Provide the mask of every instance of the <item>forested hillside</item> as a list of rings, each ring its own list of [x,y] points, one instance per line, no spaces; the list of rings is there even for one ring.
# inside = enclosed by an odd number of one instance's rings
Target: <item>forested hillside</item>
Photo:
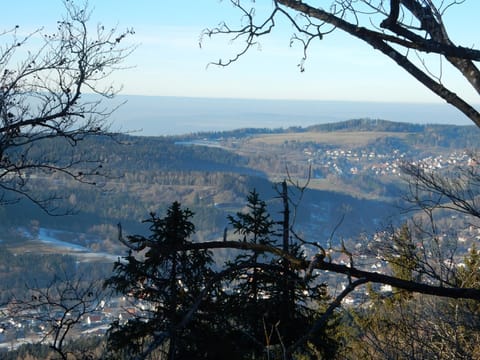
[[[3,265],[0,271],[2,283],[7,284],[0,293],[0,300],[11,300],[12,295],[38,301],[35,288],[48,289],[60,279],[73,291],[90,282],[103,281],[112,276],[112,263],[126,252],[125,245],[130,241],[131,251],[136,250],[137,242],[153,230],[163,240],[162,233],[153,223],[161,223],[175,211],[193,221],[187,237],[194,244],[226,244],[232,247],[205,254],[194,252],[205,268],[193,283],[206,281],[205,275],[222,269],[222,264],[242,267],[247,258],[241,252],[252,246],[278,246],[287,190],[292,232],[291,253],[307,259],[315,259],[317,249],[328,249],[324,256],[341,264],[348,264],[355,250],[356,266],[383,274],[394,273],[392,249],[384,241],[397,234],[396,229],[413,214],[407,211],[408,177],[403,173],[402,164],[416,162],[430,173],[442,174],[475,162],[473,145],[480,134],[474,127],[426,126],[362,119],[313,127],[269,130],[248,129],[214,134],[194,134],[182,137],[141,137],[122,135],[93,137],[78,146],[79,153],[85,152],[101,161],[102,174],[97,175],[94,184],[84,184],[46,172],[30,176],[31,184],[42,197],[55,196],[57,208],[70,211],[67,216],[50,216],[29,200],[1,207]],[[365,352],[372,352],[372,345],[354,342],[350,332],[364,331],[365,336],[378,336],[382,317],[389,321],[398,321],[385,315],[399,300],[384,304],[382,296],[391,289],[374,286],[348,299],[353,305],[361,304],[367,293],[376,294],[369,301],[379,303],[375,315],[360,309],[334,318],[321,336],[330,347],[309,344],[327,355],[336,348],[346,352],[350,346]],[[314,287],[293,289],[300,303],[313,301],[321,307],[329,301],[324,289],[348,286],[345,281],[339,283],[336,271],[313,275]],[[475,229],[466,220],[444,211],[435,215],[437,229],[456,229],[457,233],[448,235],[462,240],[475,237]],[[40,144],[31,155],[40,156],[47,153],[61,163],[62,157],[67,151],[55,142],[48,141]],[[127,316],[119,299],[113,298],[108,302],[109,312],[92,310],[92,317],[102,318],[101,324],[108,323],[110,314]],[[268,224],[264,240],[250,240],[252,218],[243,214],[250,211]],[[116,275],[108,281],[123,292],[123,276],[130,276],[125,264],[134,258],[128,256],[116,263]],[[252,259],[270,272],[278,265],[273,254],[267,256],[260,251]],[[213,299],[226,297],[224,306],[232,306],[229,290],[240,284],[233,280],[211,299],[213,308],[219,305]],[[455,261],[467,255],[467,239],[456,244]],[[77,294],[75,299],[87,309],[102,298],[96,296],[90,300]],[[435,251],[422,237],[413,248],[423,251]],[[259,302],[271,301],[255,288],[249,290]],[[209,324],[203,332],[222,328],[220,318]],[[395,247],[402,249],[402,241],[412,241],[414,234],[403,234]],[[112,330],[123,337],[123,323],[114,323]],[[307,326],[309,315],[298,308],[300,319]],[[32,324],[17,336],[38,332]],[[135,281],[126,296],[142,290]],[[443,317],[448,304],[436,303]],[[82,277],[79,283],[69,279],[72,273]],[[102,344],[88,342],[98,353]],[[428,284],[435,284],[436,271],[432,273]],[[202,310],[207,314],[232,310]],[[311,290],[312,301],[301,297]],[[271,284],[266,272],[268,286],[286,286],[279,283]],[[230,313],[231,321],[245,321]],[[287,328],[282,335],[294,338]],[[48,349],[39,347],[34,352],[40,353]],[[259,309],[252,303],[252,315]],[[136,262],[145,258],[141,251]],[[253,346],[244,338],[246,348]],[[144,309],[146,299],[139,298]],[[384,330],[386,340],[392,335]],[[151,240],[140,240],[151,246]],[[400,306],[413,306],[408,301]],[[433,313],[423,320],[428,323]],[[448,236],[440,230],[442,239]],[[12,327],[6,332],[12,336]]]
[[[332,1],[330,6],[307,0],[232,0],[213,5],[196,0],[152,2],[143,7],[136,2],[88,1],[64,0],[55,5],[53,1],[3,2],[0,58],[0,360],[193,360],[289,360],[480,359],[480,107],[480,49],[475,48],[475,27],[480,5],[477,1],[449,0]],[[281,48],[288,44],[297,54],[292,67],[308,75],[291,76],[284,70],[292,65],[292,57]],[[437,125],[467,122],[476,126]],[[252,56],[252,49],[262,50],[262,56]],[[210,71],[197,71],[202,62]]]
[[[194,209],[199,236],[215,237],[222,234],[227,214],[242,207],[246,194],[254,188],[266,198],[275,197],[274,184],[290,177],[301,185],[308,183],[308,195],[303,198],[298,210],[313,215],[313,206],[330,210],[323,215],[326,224],[332,224],[344,207],[351,209],[352,224],[345,223],[339,231],[349,237],[361,231],[373,231],[379,223],[391,221],[387,209],[396,204],[405,186],[398,167],[401,161],[430,159],[447,167],[449,162],[467,161],[466,150],[473,148],[479,132],[473,127],[403,124],[379,120],[360,119],[305,128],[266,130],[247,129],[229,132],[192,135],[181,137],[138,137],[124,135],[95,137],[80,145],[79,152],[87,152],[100,160],[107,175],[96,178],[96,186],[80,184],[67,179],[51,181],[48,173],[35,179],[36,189],[47,196],[53,194],[64,198],[58,202],[59,208],[74,209],[75,215],[64,217],[50,217],[30,203],[25,202],[1,209],[4,224],[24,225],[37,219],[44,226],[95,234],[113,240],[112,227],[121,221],[139,231],[139,223],[152,211],[161,211],[172,202],[177,200]],[[35,148],[35,156],[54,153],[61,159],[62,150],[53,141]],[[311,218],[303,215],[301,220],[308,229]],[[380,219],[378,214],[385,214],[384,219]],[[327,233],[332,229],[323,229]]]

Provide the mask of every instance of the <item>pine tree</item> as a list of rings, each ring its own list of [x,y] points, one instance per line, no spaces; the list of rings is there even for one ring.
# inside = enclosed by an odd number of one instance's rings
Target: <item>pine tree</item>
[[[265,254],[255,253],[240,253],[232,262],[228,263],[227,267],[240,269],[234,272],[229,279],[230,294],[226,296],[225,306],[231,320],[231,331],[238,333],[237,341],[243,343],[247,353],[259,356],[263,352],[265,344],[266,320],[269,312],[277,306],[270,303],[278,297],[272,294],[275,274],[271,267],[267,267],[268,258]],[[265,201],[261,200],[258,193],[254,190],[247,197],[247,212],[237,212],[235,216],[228,216],[228,220],[234,229],[234,233],[239,236],[239,241],[248,242],[254,244],[263,244],[274,245],[275,241],[273,238],[275,222],[270,218]]]
[[[312,309],[310,296],[314,294],[319,302],[326,299],[321,295],[319,300],[318,286],[312,284],[315,280],[315,276],[305,281],[298,272],[291,268],[287,259],[255,252],[253,253],[241,253],[231,262],[227,264],[227,268],[236,269],[229,280],[229,292],[224,300],[225,312],[230,320],[230,331],[237,333],[237,342],[242,343],[245,350],[243,355],[245,359],[259,358],[266,353],[282,356],[286,348],[298,339],[299,334],[310,328],[316,316],[316,310]],[[235,231],[239,236],[239,241],[270,245],[298,258],[302,257],[300,246],[290,239],[288,202],[285,183],[283,194],[283,220],[274,222],[269,213],[266,204],[254,189],[247,197],[247,211],[238,213],[228,218]],[[309,344],[318,349],[329,347],[332,351],[335,347],[334,341],[323,333],[317,337],[323,339],[317,345]]]
[[[190,210],[181,208],[179,202],[174,202],[168,210],[165,218],[158,218],[154,213],[147,221],[150,225],[151,235],[147,238],[138,235],[127,237],[130,248],[128,255],[114,264],[114,274],[106,283],[118,292],[130,297],[141,315],[136,316],[125,323],[115,322],[109,332],[109,344],[111,349],[123,351],[124,356],[131,356],[143,353],[149,354],[155,351],[167,353],[167,359],[187,358],[193,354],[200,359],[202,351],[196,337],[203,337],[209,321],[205,317],[200,308],[187,326],[179,329],[178,325],[201,293],[211,273],[212,255],[206,250],[184,250],[183,247],[190,242],[189,238],[195,231],[194,225],[189,219],[194,215]],[[168,343],[161,340],[168,338]]]
[[[407,224],[403,224],[398,231],[394,234],[392,238],[394,253],[386,255],[386,258],[392,270],[393,275],[400,279],[411,281],[417,280],[415,270],[418,268],[419,262],[417,250],[409,228]],[[395,288],[395,294],[391,301],[396,301],[407,300],[411,298],[412,294]]]

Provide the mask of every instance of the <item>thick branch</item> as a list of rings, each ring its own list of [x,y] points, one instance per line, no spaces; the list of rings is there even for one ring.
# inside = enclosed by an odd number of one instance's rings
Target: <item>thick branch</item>
[[[330,304],[327,309],[318,320],[316,320],[314,324],[307,333],[306,333],[287,349],[286,354],[287,360],[294,353],[297,348],[301,346],[322,329],[324,329],[327,322],[329,320],[336,308],[340,306],[343,299],[356,289],[357,287],[366,283],[368,281],[362,278],[348,284],[345,288]]]
[[[371,282],[389,285],[409,292],[458,299],[469,299],[480,300],[480,289],[468,288],[450,288],[425,284],[412,281],[403,280],[395,277],[374,272],[370,272],[347,266],[324,261],[324,259],[317,259],[315,265],[315,269],[330,271],[335,273],[342,274],[359,279],[365,279],[366,282]],[[293,269],[307,270],[311,262],[291,255],[282,251],[281,249],[269,245],[261,244],[254,244],[246,242],[228,241],[215,241],[213,242],[191,243],[175,249],[169,248],[164,251],[175,251],[198,250],[230,248],[254,251],[258,253],[269,253],[288,260]]]
[[[275,25],[275,16],[284,15],[292,24],[296,30],[304,36],[306,40],[294,35],[292,39],[302,41],[304,48],[304,58],[299,66],[303,69],[302,64],[305,59],[307,50],[312,40],[317,38],[321,39],[323,35],[335,29],[339,29],[371,45],[393,60],[422,84],[448,103],[454,106],[480,127],[480,113],[472,106],[446,87],[439,81],[435,80],[409,60],[408,55],[403,55],[394,46],[400,47],[404,50],[414,50],[424,53],[434,53],[445,57],[460,72],[476,91],[480,93],[480,72],[472,61],[480,61],[480,51],[453,44],[449,39],[441,19],[441,15],[432,4],[422,5],[418,0],[391,0],[389,16],[381,23],[381,27],[389,30],[394,34],[389,34],[383,31],[372,30],[344,20],[345,11],[333,12],[312,6],[302,1],[294,0],[275,0],[272,12],[267,16],[267,20],[256,25],[251,11],[247,11],[240,2],[231,0],[233,5],[240,9],[248,20],[248,24],[232,31],[226,24],[223,27],[204,32],[210,36],[217,34],[233,34],[233,41],[238,40],[244,35],[246,39],[245,45],[239,53],[232,59],[225,63],[220,60],[217,64],[225,66],[235,61],[257,42],[252,40],[269,33]],[[400,6],[404,6],[421,24],[421,28],[416,33],[412,26],[406,25],[399,20]],[[291,16],[287,10],[294,10],[307,22],[307,26],[300,26],[298,18]],[[321,29],[326,24],[332,25],[332,29],[323,33]],[[381,10],[368,2],[371,7],[379,11]],[[356,12],[349,4],[348,11]],[[311,19],[319,20],[318,24],[313,23]]]
[[[399,0],[390,0],[390,13],[388,17],[381,23],[381,27],[388,28],[396,24],[398,20],[399,14],[400,5]]]
[[[288,0],[278,0],[279,3],[290,8],[306,15],[331,24],[355,37],[364,41],[380,51],[392,59],[400,66],[437,95],[460,110],[478,126],[480,127],[480,113],[474,108],[454,93],[432,79],[401,54],[387,43],[381,34],[353,24],[322,10],[310,6],[300,1]],[[448,56],[460,57],[461,48],[457,47],[450,48],[450,44],[440,43],[441,47],[436,52]],[[425,49],[426,53],[435,49]],[[469,58],[464,54],[463,58]],[[450,50],[455,50],[455,52],[450,52]]]
[[[464,48],[458,47],[453,44],[448,35],[440,14],[432,5],[428,6],[421,6],[417,1],[411,0],[403,0],[402,2],[407,8],[420,22],[423,30],[427,32],[431,38],[431,40],[415,40],[417,41],[432,42],[436,43],[439,49],[448,48],[458,49],[457,51],[439,52],[444,55],[451,64],[459,70],[461,74],[465,77],[476,91],[480,94],[480,71],[471,60],[479,61],[476,57],[472,58],[468,56],[462,51]]]

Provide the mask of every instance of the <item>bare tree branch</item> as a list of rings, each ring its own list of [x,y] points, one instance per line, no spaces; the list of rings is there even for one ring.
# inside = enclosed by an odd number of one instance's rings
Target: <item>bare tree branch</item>
[[[366,271],[345,265],[337,264],[326,260],[321,256],[315,259],[315,269],[329,271],[340,274],[346,275],[353,278],[362,279],[368,282],[390,285],[394,287],[415,293],[451,298],[458,298],[480,300],[480,289],[468,288],[445,287],[404,280],[391,276],[375,272]],[[264,244],[257,244],[240,241],[210,241],[212,242],[191,243],[178,246],[177,251],[200,250],[225,249],[237,249],[246,250],[258,253],[266,253],[286,259],[294,270],[307,270],[312,262],[303,259],[295,257],[279,248]],[[170,247],[164,251],[173,251],[175,248]],[[157,246],[160,252],[161,247]]]
[[[342,301],[353,291],[359,286],[364,284],[369,281],[365,279],[361,278],[349,283],[345,288],[330,304],[326,310],[319,319],[317,319],[311,328],[301,337],[293,344],[286,349],[284,357],[289,359],[296,349],[301,346],[311,338],[316,333],[321,330],[325,328],[327,322],[331,317],[336,308],[340,306]]]
[[[458,2],[441,2],[438,9],[433,1],[409,0],[381,0],[374,2],[369,0],[349,1],[332,1],[330,8],[320,7],[312,1],[284,0],[274,0],[269,14],[257,20],[254,2],[247,7],[243,0],[231,0],[232,4],[240,10],[244,25],[234,29],[224,23],[221,27],[205,30],[203,34],[210,37],[216,35],[232,35],[232,41],[243,41],[243,45],[238,53],[227,61],[219,60],[216,65],[226,66],[236,61],[252,47],[257,45],[259,38],[271,33],[276,24],[276,19],[280,17],[286,18],[296,31],[291,41],[300,41],[303,47],[303,56],[299,67],[303,71],[308,49],[314,39],[321,39],[334,30],[342,31],[370,45],[394,61],[423,85],[463,113],[478,126],[480,126],[480,113],[463,98],[454,91],[443,84],[440,78],[432,77],[429,71],[424,71],[411,60],[411,50],[424,56],[428,54],[437,54],[453,65],[476,92],[480,94],[480,72],[475,62],[480,60],[480,50],[469,48],[455,44],[449,37],[442,18],[448,8]],[[364,21],[362,15],[367,15],[368,19]],[[362,9],[362,5],[370,11]],[[419,26],[412,26],[413,22]]]
[[[19,40],[18,27],[0,34],[3,38],[11,37],[0,50],[0,187],[2,199],[14,201],[23,196],[36,203],[47,212],[51,210],[48,205],[58,198],[54,195],[42,198],[26,185],[34,177],[48,178],[60,175],[78,181],[94,185],[96,177],[105,175],[100,162],[90,154],[74,150],[80,142],[90,136],[109,134],[108,118],[116,108],[103,105],[103,99],[112,99],[118,90],[104,83],[113,71],[120,69],[121,63],[135,48],[122,45],[126,36],[133,34],[133,29],[121,32],[98,25],[92,36],[88,24],[90,13],[87,8],[65,1],[66,16],[57,23],[57,31],[53,34],[44,34],[41,29]],[[48,145],[63,148],[61,159],[46,150],[39,152]],[[33,48],[33,38],[44,42],[40,47]],[[28,51],[28,55],[18,62],[23,47]]]
[[[55,277],[47,286],[43,287],[37,286],[28,288],[28,298],[23,298],[13,297],[8,306],[8,311],[9,315],[17,319],[35,320],[43,326],[45,330],[41,342],[46,343],[63,359],[68,359],[68,352],[65,348],[66,341],[71,334],[72,329],[79,326],[86,318],[90,314],[98,310],[101,302],[104,296],[102,291],[101,285],[94,282],[85,282],[82,278],[73,279],[63,273],[63,277]]]

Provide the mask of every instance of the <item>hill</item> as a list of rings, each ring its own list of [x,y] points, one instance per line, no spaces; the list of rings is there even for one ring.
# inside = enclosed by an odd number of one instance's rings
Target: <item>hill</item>
[[[144,233],[147,229],[141,222],[151,212],[161,213],[172,202],[177,200],[195,212],[198,239],[213,239],[221,236],[227,224],[226,216],[243,208],[247,193],[255,188],[271,206],[271,213],[276,216],[278,209],[274,185],[288,177],[301,185],[308,182],[309,186],[298,207],[297,225],[306,236],[327,240],[340,218],[346,217],[337,233],[341,237],[352,238],[363,232],[373,232],[384,223],[401,220],[397,206],[405,186],[399,168],[402,161],[430,161],[433,166],[445,168],[467,162],[469,158],[468,149],[474,149],[479,139],[479,130],[470,126],[420,125],[390,122],[382,120],[357,119],[340,123],[319,125],[305,128],[272,129],[244,129],[226,132],[166,137],[147,137],[119,135],[113,140],[108,137],[95,137],[81,144],[79,149],[102,161],[109,174],[95,188],[49,175],[32,180],[38,190],[47,194],[62,194],[64,200],[58,205],[64,207],[75,206],[76,215],[67,217],[49,217],[27,201],[1,209],[0,216],[5,227],[30,227],[33,222],[40,227],[60,229],[87,234],[88,242],[80,239],[76,241],[97,250],[115,251],[119,249],[116,239],[116,224],[121,222],[128,232]],[[57,151],[60,158],[64,150],[46,143],[35,151],[40,157],[43,151]]]

